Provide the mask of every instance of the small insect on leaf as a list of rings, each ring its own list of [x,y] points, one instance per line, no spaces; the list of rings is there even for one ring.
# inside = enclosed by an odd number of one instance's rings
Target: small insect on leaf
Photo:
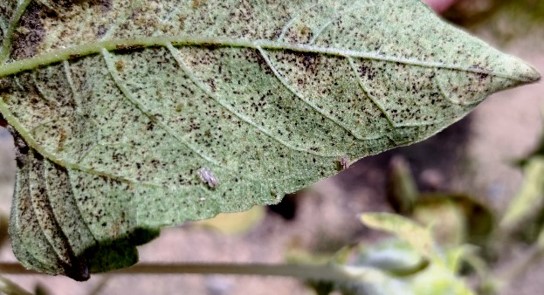
[[[212,188],[212,189],[217,187],[219,183],[218,180],[213,173],[209,168],[204,167],[200,169],[199,169],[198,173],[201,180],[208,185],[208,187]]]
[[[117,71],[122,72],[124,69],[125,65],[123,61],[121,60],[120,60],[116,62],[115,65]]]
[[[350,160],[348,156],[343,156],[338,160],[337,164],[339,172],[340,171],[346,170],[351,164]]]

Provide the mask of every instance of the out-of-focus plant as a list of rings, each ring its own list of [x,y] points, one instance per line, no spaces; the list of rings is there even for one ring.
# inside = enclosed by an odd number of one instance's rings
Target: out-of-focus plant
[[[355,274],[364,270],[365,276],[354,276],[352,280],[318,281],[308,281],[308,285],[321,295],[329,294],[334,291],[338,291],[344,295],[382,295],[398,294],[406,295],[447,294],[464,295],[474,294],[459,274],[463,254],[471,249],[465,246],[444,247],[433,238],[433,234],[429,227],[425,227],[405,217],[389,213],[366,213],[361,216],[362,222],[371,228],[391,233],[394,237],[369,245],[364,244],[340,250],[341,255],[335,255],[330,263],[347,272],[351,272]]]

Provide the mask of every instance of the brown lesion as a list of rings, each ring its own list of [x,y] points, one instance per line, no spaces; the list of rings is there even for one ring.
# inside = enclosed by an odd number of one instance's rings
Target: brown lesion
[[[115,46],[115,51],[120,54],[125,53],[132,53],[132,52],[145,49],[145,46],[136,44],[129,45],[123,44],[119,44]]]
[[[192,0],[192,8],[195,9],[196,9],[204,5],[205,3],[206,5],[207,0]]]
[[[110,11],[112,4],[112,0],[39,0],[48,15],[52,15],[55,17],[60,17],[70,15],[72,11],[77,11],[76,7],[81,5],[87,3],[91,6],[100,6],[103,11]]]
[[[28,154],[30,152],[30,148],[24,140],[14,128],[8,125],[6,125],[7,130],[9,131],[13,138],[14,143],[15,147],[16,162],[17,166],[19,169],[25,165]]]
[[[67,141],[68,136],[67,132],[65,129],[61,128],[59,130],[59,139],[57,147],[57,152],[61,152],[64,150],[66,139]]]
[[[120,60],[119,60],[115,62],[115,67],[118,72],[123,72],[125,67],[125,65],[124,61]]]
[[[12,58],[17,60],[32,57],[36,55],[37,49],[44,39],[46,34],[43,23],[43,20],[46,16],[46,11],[43,5],[35,1],[29,4],[26,11],[21,18],[19,25],[13,37]]]
[[[99,6],[104,13],[112,9],[112,0],[50,0],[48,1],[31,1],[21,18],[18,25],[13,34],[13,44],[11,50],[10,57],[14,60],[19,60],[34,57],[39,53],[40,47],[44,41],[48,33],[45,24],[48,19],[57,18],[62,18],[78,12],[81,7],[89,6]]]

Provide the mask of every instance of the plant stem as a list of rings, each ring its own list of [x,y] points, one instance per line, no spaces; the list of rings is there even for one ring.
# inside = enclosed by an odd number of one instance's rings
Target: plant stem
[[[106,273],[108,275],[173,274],[212,274],[235,275],[277,276],[290,277],[307,280],[344,281],[363,280],[363,281],[380,279],[383,275],[381,272],[373,269],[362,267],[339,266],[333,265],[306,265],[284,264],[241,264],[219,263],[194,263],[172,264],[149,264],[143,263],[131,267]],[[35,275],[40,273],[25,269],[21,265],[14,263],[2,263],[0,266],[0,273],[15,275]]]

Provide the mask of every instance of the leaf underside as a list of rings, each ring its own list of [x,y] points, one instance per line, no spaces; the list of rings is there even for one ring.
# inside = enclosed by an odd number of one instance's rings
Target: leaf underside
[[[214,0],[173,1],[89,1],[9,0],[0,2],[0,111],[14,133],[18,150],[18,174],[10,228],[14,252],[25,267],[52,274],[64,274],[83,281],[89,273],[129,266],[137,261],[136,245],[150,241],[161,227],[210,217],[220,212],[243,211],[254,205],[276,203],[284,195],[337,172],[338,161],[346,157],[355,159],[426,138],[463,117],[490,93],[539,79],[533,68],[440,21],[426,6],[415,0],[369,0],[347,1],[317,0],[286,1]]]

